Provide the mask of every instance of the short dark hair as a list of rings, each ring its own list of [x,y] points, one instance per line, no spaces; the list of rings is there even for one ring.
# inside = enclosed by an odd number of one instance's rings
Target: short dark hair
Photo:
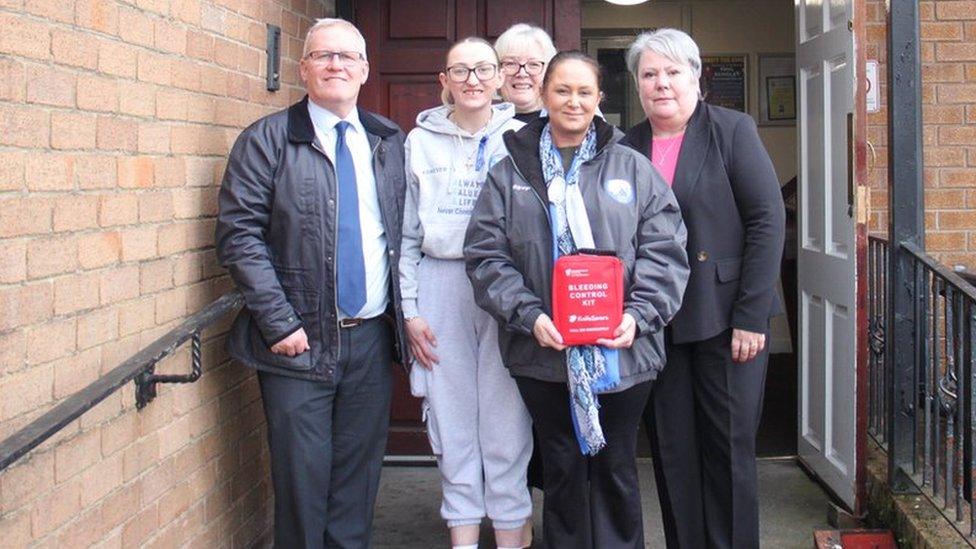
[[[566,50],[558,53],[550,60],[544,75],[541,87],[545,88],[549,83],[551,75],[557,66],[566,61],[574,60],[581,61],[592,69],[597,80],[598,89],[602,90],[602,70],[600,65],[594,58],[579,50]]]

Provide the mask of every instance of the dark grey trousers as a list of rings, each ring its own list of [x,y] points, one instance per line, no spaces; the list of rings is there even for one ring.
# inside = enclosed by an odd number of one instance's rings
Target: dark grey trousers
[[[669,549],[727,548],[750,549],[759,547],[759,518],[755,453],[755,442],[761,415],[769,344],[768,331],[766,349],[753,360],[743,363],[733,363],[731,359],[731,329],[705,341],[674,345],[667,337],[667,365],[656,381],[644,416],[651,447],[667,545]]]
[[[260,372],[259,379],[267,421],[275,502],[275,546],[279,548],[369,548],[374,504],[378,488],[387,435],[392,385],[392,363],[393,333],[386,321],[375,319],[355,327],[341,330],[340,354],[333,382],[315,382]]]

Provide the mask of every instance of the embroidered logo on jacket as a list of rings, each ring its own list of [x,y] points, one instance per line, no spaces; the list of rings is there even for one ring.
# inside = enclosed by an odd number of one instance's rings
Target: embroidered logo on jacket
[[[634,199],[634,195],[631,183],[629,181],[621,179],[611,179],[605,182],[604,187],[607,192],[613,199],[622,204],[628,204]]]

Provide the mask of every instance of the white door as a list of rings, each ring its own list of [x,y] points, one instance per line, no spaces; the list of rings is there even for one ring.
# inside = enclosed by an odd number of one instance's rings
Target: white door
[[[798,448],[800,459],[853,510],[855,497],[856,401],[856,308],[855,293],[856,255],[855,224],[849,202],[850,161],[849,120],[854,108],[855,78],[853,33],[849,23],[852,19],[852,0],[796,0],[797,69],[799,168],[799,229],[798,234],[799,348],[800,378]]]

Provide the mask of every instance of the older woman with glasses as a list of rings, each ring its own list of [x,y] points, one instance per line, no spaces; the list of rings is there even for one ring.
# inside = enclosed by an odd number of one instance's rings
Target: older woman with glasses
[[[539,117],[542,111],[541,85],[546,65],[556,53],[552,40],[544,30],[538,27],[522,23],[518,23],[510,27],[499,36],[495,43],[495,49],[501,61],[501,70],[504,76],[504,82],[499,92],[504,100],[513,104],[516,111],[515,118],[523,122],[528,122]]]
[[[531,515],[531,501],[526,483],[526,468],[531,452],[530,419],[515,384],[501,362],[494,319],[476,306],[473,290],[466,276],[462,253],[464,234],[475,202],[491,166],[506,155],[501,134],[520,127],[511,104],[492,105],[492,99],[502,83],[497,56],[489,43],[477,37],[457,42],[447,53],[446,67],[440,75],[443,105],[420,113],[406,141],[407,185],[400,264],[400,283],[409,351],[415,363],[409,375],[414,396],[422,397],[429,439],[442,476],[442,511],[454,547],[477,547],[480,521],[487,515],[494,527],[499,548],[522,548],[522,529]]]
[[[701,62],[697,45],[686,33],[673,29],[661,29],[640,35],[630,47],[627,58],[647,119],[630,130],[622,142],[647,156],[672,187],[688,230],[687,250],[692,269],[683,304],[666,332],[667,365],[657,380],[644,417],[650,440],[668,547],[696,548],[703,547],[753,548],[760,546],[755,456],[755,440],[761,414],[768,352],[766,346],[770,317],[781,310],[775,289],[784,239],[784,206],[773,166],[750,115],[702,102],[699,89]]]

